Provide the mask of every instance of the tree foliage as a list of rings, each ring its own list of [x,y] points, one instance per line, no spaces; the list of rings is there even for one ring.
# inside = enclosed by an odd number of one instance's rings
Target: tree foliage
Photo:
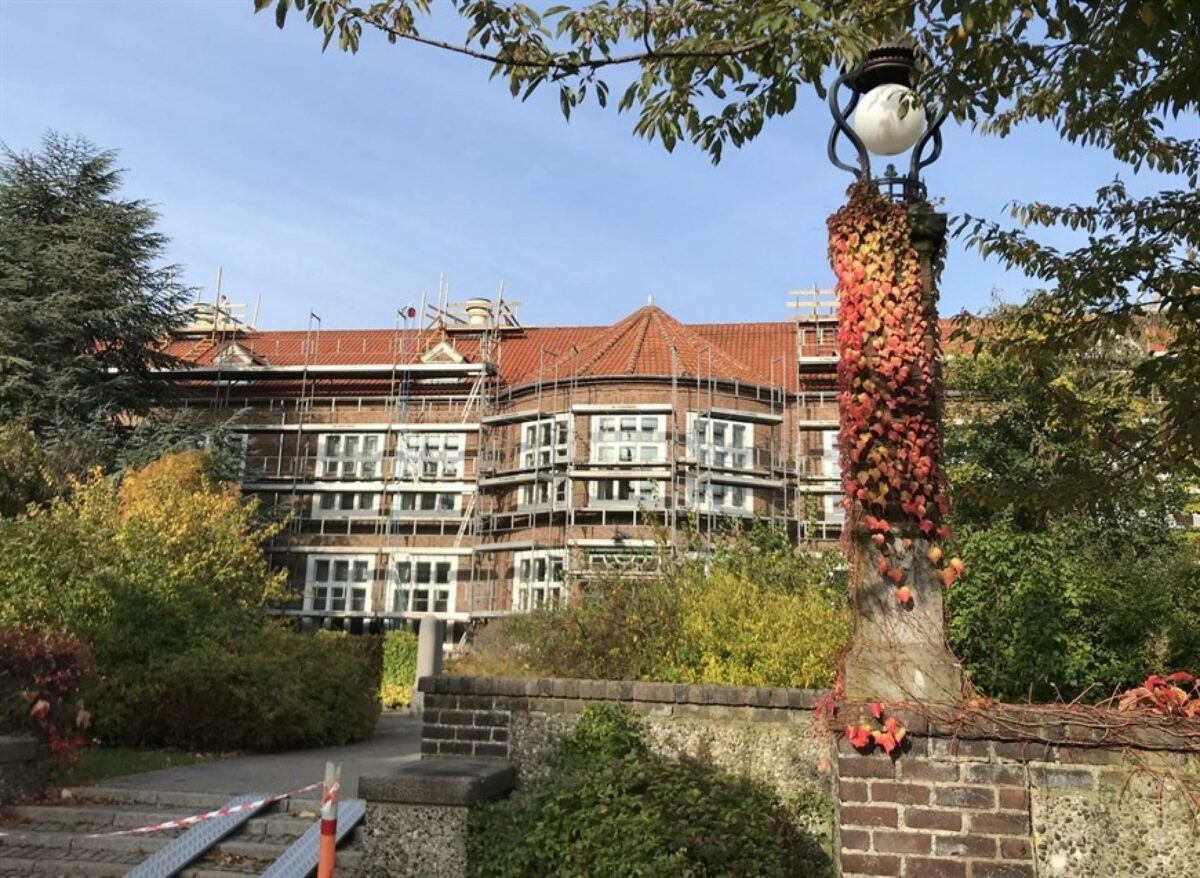
[[[1200,615],[1196,612],[1200,573],[1200,545],[1174,523],[1193,484],[1134,453],[1144,435],[1159,430],[1159,411],[1138,393],[1131,372],[1144,357],[1124,339],[1110,338],[1082,357],[1066,355],[1030,357],[1015,349],[954,358],[949,365],[949,385],[954,391],[946,437],[950,479],[955,488],[955,520],[968,575],[948,593],[949,638],[975,682],[988,694],[1014,700],[1072,698],[1089,689],[1097,699],[1143,679],[1148,672],[1200,666]],[[993,319],[1003,324],[1009,312],[1002,308]]]
[[[99,425],[110,426],[130,414],[145,414],[163,395],[151,371],[170,362],[158,349],[161,339],[180,317],[181,288],[173,282],[173,268],[160,263],[167,240],[154,229],[158,216],[146,202],[119,198],[122,174],[115,166],[115,155],[81,140],[48,133],[38,153],[17,153],[5,147],[0,158],[0,422],[22,419],[41,436],[71,434]]]
[[[1200,460],[1200,327],[1200,139],[1195,136],[1200,97],[1200,6],[1192,0],[933,0],[762,0],[752,3],[705,0],[625,0],[557,5],[543,10],[491,0],[381,0],[360,4],[345,0],[254,0],[256,11],[273,7],[281,28],[292,10],[302,14],[328,45],[356,52],[366,31],[391,41],[419,43],[482,60],[523,100],[541,88],[556,89],[564,116],[588,99],[636,114],[635,133],[671,148],[688,140],[718,161],[726,145],[741,146],[759,134],[766,120],[792,112],[804,88],[822,96],[832,68],[858,62],[872,45],[909,33],[924,61],[917,88],[924,98],[980,132],[1003,137],[1025,123],[1049,124],[1065,141],[1104,150],[1134,171],[1147,167],[1169,178],[1162,191],[1133,197],[1120,180],[1101,188],[1091,204],[1012,204],[1009,218],[960,216],[954,226],[979,253],[1024,272],[1040,285],[1008,337],[981,338],[979,344],[1085,350],[1109,332],[1128,333],[1151,311],[1171,351],[1139,365],[1133,376],[1143,393],[1160,395],[1166,408],[1163,427],[1139,453],[1171,456],[1178,466],[1197,467]],[[435,12],[450,11],[466,28],[458,40],[433,37]],[[1065,249],[1038,240],[1040,229],[1077,231],[1076,243]]]
[[[257,501],[244,502],[237,487],[212,479],[210,458],[201,451],[168,456],[126,475],[122,481],[95,473],[75,483],[71,493],[14,519],[0,519],[0,624],[22,623],[87,637],[102,669],[124,662],[135,663],[175,652],[190,642],[229,635],[260,624],[265,603],[280,596],[281,574],[272,572],[260,547],[278,528],[258,523]]]

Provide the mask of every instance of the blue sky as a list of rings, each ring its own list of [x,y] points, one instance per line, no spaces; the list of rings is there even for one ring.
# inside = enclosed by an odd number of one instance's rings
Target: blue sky
[[[34,149],[46,129],[84,135],[99,146],[119,149],[128,195],[155,202],[186,282],[211,290],[219,265],[224,269],[224,291],[234,302],[262,298],[260,327],[302,329],[312,308],[328,328],[391,326],[397,307],[434,293],[444,272],[454,298],[495,294],[502,280],[527,324],[609,324],[647,301],[647,296],[683,321],[786,320],[789,289],[833,285],[825,254],[825,218],[841,202],[849,177],[826,162],[829,113],[813,93],[741,151],[729,151],[718,168],[685,144],[672,153],[632,136],[633,117],[589,108],[564,122],[553,90],[517,103],[481,63],[416,46],[394,46],[368,38],[357,56],[320,52],[318,36],[298,17],[282,31],[244,0],[0,0],[0,139],[15,150]],[[942,159],[925,172],[929,189],[953,213],[997,215],[1009,200],[1082,200],[1122,169],[1098,152],[1061,144],[1050,129],[1029,128],[1004,141],[950,128]],[[994,290],[1019,300],[1027,283],[953,242],[941,288],[943,313],[984,306]]]

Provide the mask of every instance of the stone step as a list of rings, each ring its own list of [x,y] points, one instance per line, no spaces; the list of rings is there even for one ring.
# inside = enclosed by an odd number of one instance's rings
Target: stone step
[[[158,806],[164,809],[180,808],[190,813],[219,808],[233,798],[234,794],[218,794],[177,791],[163,791],[114,787],[93,786],[69,788],[62,803],[102,804],[106,803],[130,805]],[[269,807],[277,811],[306,811],[319,812],[321,800],[310,793],[301,798],[280,800]]]

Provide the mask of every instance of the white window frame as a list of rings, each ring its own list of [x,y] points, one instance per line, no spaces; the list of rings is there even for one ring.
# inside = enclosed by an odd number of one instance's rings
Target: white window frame
[[[384,448],[384,433],[320,433],[318,437],[317,464],[317,477],[325,479],[356,479],[375,480],[380,478]]]
[[[547,508],[566,509],[569,495],[568,479],[562,475],[551,478],[540,479],[522,484],[518,490],[517,509],[543,509]]]
[[[393,553],[389,562],[389,594],[388,603],[390,611],[411,616],[443,616],[455,613],[458,572],[458,557],[448,555],[424,555],[417,553]],[[424,584],[418,581],[425,570],[430,578]]]
[[[586,562],[588,571],[592,573],[606,573],[615,572],[624,575],[653,575],[661,572],[661,559],[655,549],[615,547],[591,548],[586,551]]]
[[[751,470],[754,465],[754,424],[726,418],[716,418],[689,411],[687,418],[688,422],[687,439],[687,456],[701,466],[727,470]],[[740,445],[733,440],[740,436]]]
[[[562,606],[566,602],[567,591],[565,579],[566,555],[565,550],[529,550],[514,552],[513,569],[513,611],[526,612],[537,609]]]
[[[358,518],[374,518],[379,516],[380,504],[380,493],[373,491],[335,490],[315,492],[312,497],[311,514],[313,518],[339,519]]]
[[[826,494],[822,496],[823,517],[822,521],[826,524],[844,525],[846,518],[846,511],[843,502],[843,494]]]
[[[462,508],[462,494],[460,490],[417,490],[403,486],[392,494],[392,516],[422,518],[452,518],[460,516]],[[407,497],[412,497],[412,507],[406,507]],[[446,505],[446,498],[449,498],[449,506]],[[427,504],[432,504],[432,508],[427,508]]]
[[[457,432],[435,432],[413,431],[401,435],[397,442],[397,478],[407,480],[444,479],[461,479],[463,475],[466,439],[464,434]]]
[[[304,606],[305,611],[329,613],[370,613],[372,609],[372,595],[374,579],[375,557],[370,555],[326,554],[312,554],[306,558],[306,580]],[[337,577],[343,569],[346,575],[344,579]]]
[[[822,449],[821,466],[821,476],[826,479],[840,481],[841,473],[839,442],[839,433],[837,429],[822,431],[821,444]]]
[[[688,505],[700,512],[708,513],[736,515],[752,515],[754,508],[754,491],[751,487],[723,483],[706,479],[689,478],[686,484]]]
[[[665,484],[663,480],[629,479],[603,479],[589,481],[589,505],[598,508],[635,508],[641,506],[652,508],[662,508],[664,504],[664,488]],[[602,496],[606,491],[603,486],[607,486],[607,492],[614,496],[608,497]],[[618,495],[626,493],[624,497]]]
[[[570,447],[573,417],[564,414],[520,422],[519,429],[519,441],[520,467],[526,469],[547,468],[555,464],[568,462],[570,458]]]
[[[592,415],[592,436],[590,462],[594,464],[626,465],[648,465],[665,463],[667,458],[666,419],[666,415],[628,414]]]

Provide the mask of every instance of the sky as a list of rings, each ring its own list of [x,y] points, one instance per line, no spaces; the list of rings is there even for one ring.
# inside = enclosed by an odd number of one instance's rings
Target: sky
[[[390,328],[397,308],[435,297],[443,276],[455,301],[505,290],[526,325],[610,324],[650,300],[685,322],[787,320],[789,290],[834,286],[826,255],[825,218],[842,202],[850,177],[826,160],[830,113],[813,92],[741,150],[728,150],[719,166],[685,143],[672,154],[631,134],[635,116],[589,107],[564,120],[552,89],[519,103],[481,62],[422,47],[365,38],[359,54],[321,53],[319,36],[299,16],[278,31],[270,14],[254,15],[252,0],[0,0],[0,139],[13,151],[34,150],[47,130],[84,136],[100,147],[115,149],[126,172],[123,194],[155,203],[170,241],[167,257],[210,302],[219,268],[226,297],[251,305],[260,297],[259,328],[304,328],[315,311],[325,328]],[[942,158],[924,172],[929,191],[951,213],[999,217],[1011,201],[1080,201],[1119,173],[1129,182],[1132,173],[1100,152],[1061,143],[1050,128],[1029,127],[1002,141],[950,126]],[[1021,300],[1030,283],[952,240],[942,284],[941,311],[979,310],[994,297]],[[1137,179],[1134,192],[1155,182]]]

